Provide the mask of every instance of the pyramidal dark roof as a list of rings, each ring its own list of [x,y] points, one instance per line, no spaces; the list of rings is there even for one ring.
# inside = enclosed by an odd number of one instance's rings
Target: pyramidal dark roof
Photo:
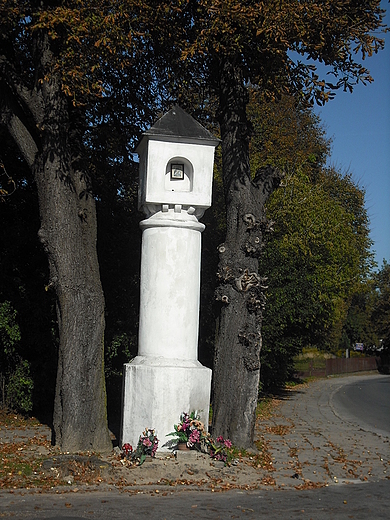
[[[192,139],[198,139],[219,142],[219,140],[215,137],[205,128],[179,106],[176,105],[166,113],[148,130],[143,135],[150,136],[181,137]]]

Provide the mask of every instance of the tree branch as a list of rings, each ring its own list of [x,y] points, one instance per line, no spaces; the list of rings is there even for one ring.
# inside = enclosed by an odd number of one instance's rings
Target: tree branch
[[[32,167],[35,160],[35,156],[39,149],[39,135],[37,131],[29,104],[25,104],[26,96],[26,89],[21,86],[12,89],[5,76],[4,60],[0,60],[1,69],[0,88],[2,100],[0,107],[0,124],[6,126],[9,132],[30,168]]]
[[[38,146],[30,131],[28,129],[19,116],[11,107],[7,100],[3,98],[3,102],[0,108],[0,124],[1,124],[7,127],[8,131],[18,147],[29,167],[32,168],[34,163],[36,154],[38,151]]]

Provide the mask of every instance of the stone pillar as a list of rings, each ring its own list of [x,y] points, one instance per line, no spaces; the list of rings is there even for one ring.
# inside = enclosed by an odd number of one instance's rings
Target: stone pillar
[[[176,212],[169,210],[165,212],[160,212],[141,222],[140,226],[143,231],[142,240],[140,297],[139,356],[152,357],[197,361],[200,288],[201,234],[205,227],[194,215],[189,215],[186,211]]]
[[[199,319],[201,243],[201,233],[206,227],[198,221],[192,209],[185,210],[179,205],[170,208],[166,206],[160,211],[141,222],[142,236],[139,342],[138,356],[130,363],[124,365],[122,426],[121,431],[121,444],[128,442],[135,446],[142,431],[147,427],[156,429],[159,440],[159,452],[169,449],[167,442],[173,439],[166,435],[173,431],[173,427],[179,420],[181,413],[197,410],[207,429],[211,386],[211,370],[202,366],[197,360]]]
[[[157,431],[160,451],[169,449],[166,443],[173,440],[166,435],[173,431],[182,413],[197,410],[207,429],[211,386],[211,370],[202,366],[197,359],[199,319],[200,283],[201,234],[205,227],[198,220],[211,205],[214,152],[220,141],[179,107],[175,106],[145,132],[136,150],[139,156],[139,208],[148,217],[140,223],[143,233],[142,239],[139,340],[137,357],[130,363],[124,365],[121,437],[121,445],[128,443],[135,447],[144,428],[152,428]]]

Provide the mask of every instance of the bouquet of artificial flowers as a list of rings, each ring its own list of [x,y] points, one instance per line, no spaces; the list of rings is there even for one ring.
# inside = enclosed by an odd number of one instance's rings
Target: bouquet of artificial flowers
[[[129,458],[133,461],[139,465],[142,465],[145,460],[147,456],[155,457],[158,446],[159,441],[157,437],[154,429],[146,428],[142,434],[139,438],[136,450],[134,452],[131,445],[126,443],[122,446],[123,456],[125,458]]]
[[[183,442],[190,448],[196,448],[203,452],[202,447],[206,443],[209,436],[208,432],[205,431],[204,424],[199,419],[198,411],[194,411],[190,413],[183,412],[180,417],[180,422],[176,425],[174,425],[174,432],[167,434],[175,437],[179,443]]]

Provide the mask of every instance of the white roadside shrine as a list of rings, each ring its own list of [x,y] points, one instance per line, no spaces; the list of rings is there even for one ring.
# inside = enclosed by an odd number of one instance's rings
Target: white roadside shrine
[[[200,288],[201,234],[205,227],[198,220],[211,205],[214,152],[219,140],[179,107],[175,106],[145,132],[137,150],[140,163],[139,207],[148,217],[140,223],[142,235],[139,334],[138,355],[132,362],[124,365],[122,402],[121,445],[129,443],[135,448],[140,435],[145,428],[154,428],[159,439],[159,451],[166,451],[173,438],[167,436],[178,422],[182,413],[197,410],[201,420],[208,428],[208,420],[212,372],[198,361],[198,343]]]

